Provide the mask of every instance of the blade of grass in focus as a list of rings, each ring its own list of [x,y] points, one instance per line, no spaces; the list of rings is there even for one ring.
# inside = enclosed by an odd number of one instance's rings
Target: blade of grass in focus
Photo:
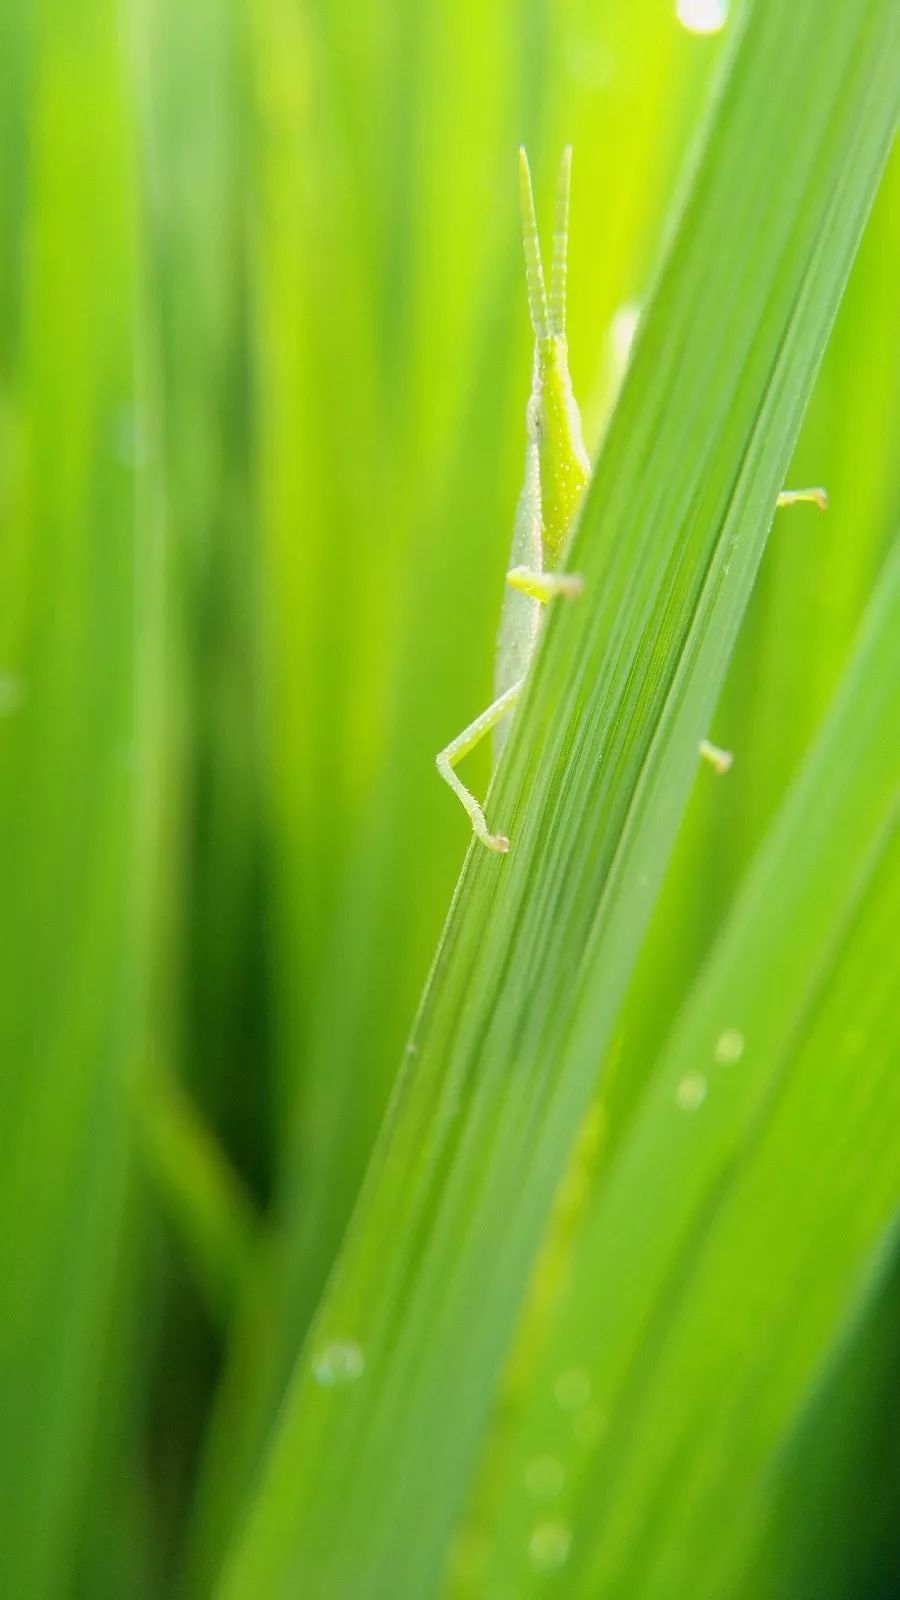
[[[756,585],[711,729],[713,739],[734,753],[734,766],[725,784],[704,770],[693,792],[621,1020],[614,1078],[604,1085],[606,1143],[615,1142],[628,1123],[629,1110],[719,927],[768,821],[826,709],[843,670],[873,582],[900,517],[900,462],[893,444],[900,426],[900,366],[884,359],[884,347],[873,331],[900,324],[900,283],[882,268],[900,249],[900,161],[896,150],[889,160],[847,288],[786,482],[828,481],[829,508],[825,517],[813,507],[777,515],[767,560]]]
[[[506,864],[470,855],[417,1032],[413,1058],[289,1405],[246,1532],[235,1548],[224,1592],[279,1592],[298,1569],[320,1594],[433,1593],[540,1236],[640,941],[694,771],[696,744],[710,718],[802,412],[889,143],[896,95],[888,62],[898,29],[892,8],[875,0],[854,10],[805,4],[778,15],[753,7],[707,139],[704,155],[591,488],[572,560],[587,576],[586,604],[555,614],[491,801],[492,816],[516,841]]]
[[[481,1555],[475,1592],[503,1579],[526,1593],[542,1592],[551,1563],[533,1559],[547,1526],[572,1530],[566,1593],[603,1596],[731,1595],[766,1522],[768,1479],[853,1322],[900,1208],[896,1062],[900,1042],[892,968],[881,957],[900,908],[900,747],[895,739],[900,662],[900,551],[898,544],[829,719],[748,879],[613,1158],[601,1161],[595,1195],[569,1264],[569,1288],[537,1360],[519,1378],[518,1412],[485,1487],[490,1501],[470,1538]],[[534,1461],[555,1463],[558,1490],[542,1505]],[[473,1573],[465,1568],[459,1592],[472,1592]]]

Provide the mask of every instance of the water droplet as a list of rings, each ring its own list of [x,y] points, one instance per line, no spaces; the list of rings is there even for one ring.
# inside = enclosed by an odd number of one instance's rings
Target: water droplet
[[[591,1378],[585,1370],[574,1368],[561,1373],[554,1384],[554,1395],[560,1407],[567,1411],[577,1411],[587,1404],[591,1394]]]
[[[728,0],[676,0],[676,15],[679,22],[689,31],[697,34],[708,35],[720,31],[725,25],[728,15]]]
[[[690,1072],[683,1077],[679,1083],[676,1092],[677,1103],[680,1108],[686,1110],[697,1110],[705,1099],[707,1092],[707,1080],[700,1072]]]
[[[737,1028],[728,1028],[721,1034],[715,1044],[714,1053],[715,1060],[721,1064],[734,1064],[741,1058],[745,1045],[744,1035]]]
[[[17,711],[22,705],[24,698],[24,690],[21,680],[12,674],[0,673],[0,715],[8,715]]]
[[[336,1339],[330,1341],[312,1356],[312,1369],[316,1382],[323,1387],[337,1387],[355,1382],[362,1374],[364,1367],[364,1354],[358,1343],[349,1339]]]
[[[565,1482],[565,1473],[562,1464],[550,1455],[533,1459],[526,1469],[526,1486],[528,1491],[534,1498],[543,1500],[552,1499],[561,1493]]]
[[[529,1557],[534,1568],[540,1571],[550,1571],[558,1569],[564,1565],[568,1557],[571,1545],[571,1531],[567,1524],[560,1520],[549,1520],[536,1525],[532,1532],[529,1543]]]

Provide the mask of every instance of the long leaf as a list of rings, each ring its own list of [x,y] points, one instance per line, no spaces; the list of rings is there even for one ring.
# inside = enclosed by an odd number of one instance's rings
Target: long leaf
[[[572,1286],[529,1385],[528,1399],[500,1470],[490,1480],[493,1563],[506,1581],[539,1587],[553,1567],[540,1561],[542,1528],[578,1530],[567,1566],[567,1592],[606,1595],[729,1594],[765,1507],[765,1481],[820,1374],[841,1341],[900,1204],[900,1134],[897,1130],[895,964],[882,958],[900,905],[900,746],[894,737],[900,682],[900,549],[898,545],[834,710],[746,884],[609,1172],[601,1170],[601,1186],[571,1265]],[[541,1505],[539,1462],[550,1460],[551,1506]]]
[[[138,684],[145,572],[137,541],[136,482],[144,446],[133,351],[135,285],[134,176],[121,50],[112,3],[94,0],[75,13],[52,5],[21,13],[23,122],[17,130],[29,178],[20,195],[22,232],[14,340],[4,341],[3,391],[8,429],[3,440],[3,720],[0,729],[0,833],[3,855],[0,1027],[0,1274],[6,1299],[0,1332],[0,1497],[4,1507],[0,1589],[23,1599],[69,1592],[81,1510],[87,1496],[122,1222],[128,1139],[126,1080],[134,1061],[140,986],[137,846],[144,758],[143,693]]]

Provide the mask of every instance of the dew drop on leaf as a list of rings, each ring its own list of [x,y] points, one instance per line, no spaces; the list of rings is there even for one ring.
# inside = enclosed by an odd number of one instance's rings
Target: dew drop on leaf
[[[526,1471],[526,1486],[528,1491],[535,1499],[544,1500],[552,1499],[561,1493],[565,1480],[565,1473],[562,1464],[553,1456],[542,1456],[530,1461]]]
[[[355,1382],[362,1374],[364,1367],[364,1354],[358,1343],[349,1339],[335,1339],[328,1342],[315,1352],[312,1358],[312,1369],[315,1380],[321,1387],[337,1387]]]
[[[743,1054],[745,1043],[743,1034],[737,1028],[728,1028],[720,1035],[715,1045],[714,1054],[715,1060],[721,1064],[735,1064]]]
[[[679,1107],[684,1110],[697,1110],[705,1099],[707,1092],[707,1080],[700,1072],[690,1072],[681,1079],[676,1090],[676,1100]]]
[[[529,1555],[532,1566],[537,1570],[545,1572],[555,1570],[563,1566],[568,1557],[571,1544],[571,1531],[568,1525],[561,1520],[555,1519],[538,1523],[533,1530],[529,1542]]]
[[[705,35],[716,33],[724,27],[728,16],[728,0],[677,0],[676,15],[679,22],[690,32]]]

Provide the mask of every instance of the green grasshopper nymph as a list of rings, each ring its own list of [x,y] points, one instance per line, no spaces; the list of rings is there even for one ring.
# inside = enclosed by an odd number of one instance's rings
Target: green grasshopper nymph
[[[437,756],[437,768],[467,811],[476,837],[487,847],[503,854],[510,848],[507,837],[489,831],[481,806],[452,769],[490,732],[494,732],[495,754],[499,758],[508,729],[500,725],[518,702],[537,641],[544,606],[559,595],[577,597],[583,590],[582,578],[562,570],[582,499],[591,471],[568,367],[565,321],[571,146],[565,147],[558,176],[549,295],[546,291],[527,154],[519,151],[519,186],[528,300],[535,341],[532,386],[526,412],[526,454],[524,482],[517,503],[507,583],[498,632],[495,675],[495,700]],[[787,491],[778,497],[778,506],[810,500],[824,509],[827,500],[822,489]],[[702,741],[699,752],[722,772],[731,764],[729,755]]]

